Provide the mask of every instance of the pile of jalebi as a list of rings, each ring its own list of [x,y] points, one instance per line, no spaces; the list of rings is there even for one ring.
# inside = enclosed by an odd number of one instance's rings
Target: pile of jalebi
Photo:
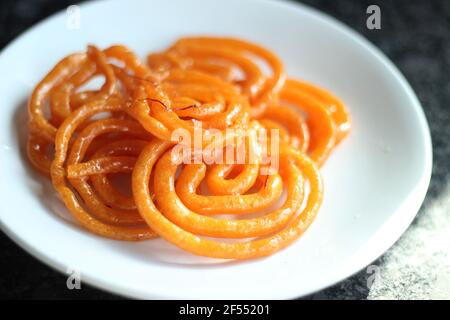
[[[287,79],[281,61],[270,51],[255,44],[236,39],[199,37],[180,39],[165,52],[149,54],[146,64],[126,47],[118,45],[102,50],[90,45],[86,52],[69,55],[58,63],[35,88],[29,101],[29,128],[28,153],[31,163],[39,170],[50,177],[55,188],[69,211],[84,228],[98,235],[119,240],[143,240],[159,236],[185,250],[198,255],[229,259],[245,259],[269,255],[289,245],[305,231],[314,219],[321,204],[323,193],[322,181],[318,169],[350,129],[349,117],[342,103],[328,92],[308,83]],[[207,150],[226,150],[232,161],[207,161]],[[269,132],[266,139],[260,139],[256,133],[262,130]],[[92,90],[96,79],[104,80],[102,85]]]

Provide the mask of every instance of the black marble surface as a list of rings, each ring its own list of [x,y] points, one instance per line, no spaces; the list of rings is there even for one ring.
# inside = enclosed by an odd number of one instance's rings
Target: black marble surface
[[[450,124],[450,41],[450,0],[387,0],[383,1],[349,0],[307,0],[302,1],[333,16],[362,34],[382,50],[399,68],[408,79],[423,105],[432,132],[434,159],[433,174],[430,188],[419,215],[426,214],[426,209],[450,181],[449,161],[450,157]],[[53,270],[29,255],[0,232],[0,299],[117,299],[118,297],[83,284],[82,290],[69,291],[66,287],[66,276]],[[75,1],[59,0],[1,0],[0,5],[0,48],[2,48],[23,31],[54,12],[64,9]],[[336,285],[307,297],[304,299],[366,299],[369,291],[366,284],[368,274],[364,270]],[[380,6],[382,19],[381,30],[367,30],[366,25],[366,8],[372,3]],[[382,256],[375,264],[383,264]]]

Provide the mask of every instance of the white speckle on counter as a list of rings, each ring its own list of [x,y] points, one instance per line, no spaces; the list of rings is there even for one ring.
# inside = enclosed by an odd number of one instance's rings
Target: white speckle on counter
[[[392,249],[386,253],[381,269],[381,281],[377,281],[370,289],[368,299],[450,299],[450,211],[450,184],[427,207],[423,208],[426,214],[420,215],[417,220],[408,230]]]

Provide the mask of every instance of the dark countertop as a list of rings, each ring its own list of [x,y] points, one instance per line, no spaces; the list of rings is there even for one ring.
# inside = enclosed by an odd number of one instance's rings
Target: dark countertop
[[[433,174],[429,191],[420,211],[410,228],[394,246],[373,264],[381,268],[384,281],[377,281],[370,289],[367,285],[369,274],[365,269],[336,285],[310,296],[305,299],[341,299],[416,298],[420,299],[450,297],[449,233],[450,221],[450,124],[450,9],[450,1],[442,0],[387,0],[383,1],[349,0],[308,0],[302,1],[337,18],[363,35],[382,50],[397,66],[407,78],[421,101],[430,126],[433,143]],[[0,232],[0,298],[53,299],[114,299],[118,297],[83,284],[82,290],[67,290],[65,276],[53,270],[29,255]],[[0,49],[26,29],[54,12],[64,9],[75,1],[59,0],[2,0],[0,4]],[[366,25],[366,7],[375,3],[381,7],[381,30],[367,30]],[[440,238],[439,245],[432,241],[436,237]]]

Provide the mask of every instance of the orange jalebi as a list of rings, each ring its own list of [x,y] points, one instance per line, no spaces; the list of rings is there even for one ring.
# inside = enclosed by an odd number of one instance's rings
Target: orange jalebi
[[[29,100],[29,124],[28,153],[30,161],[39,171],[51,176],[52,183],[70,212],[84,228],[96,234],[118,240],[142,240],[159,236],[185,250],[198,255],[228,259],[245,259],[269,255],[289,245],[307,229],[319,210],[323,195],[322,180],[318,169],[350,129],[349,115],[341,101],[328,92],[311,84],[286,78],[282,62],[275,54],[256,44],[232,38],[193,37],[180,39],[166,51],[148,54],[146,65],[126,47],[117,45],[102,50],[90,45],[86,52],[69,55],[58,63],[35,88]]]

